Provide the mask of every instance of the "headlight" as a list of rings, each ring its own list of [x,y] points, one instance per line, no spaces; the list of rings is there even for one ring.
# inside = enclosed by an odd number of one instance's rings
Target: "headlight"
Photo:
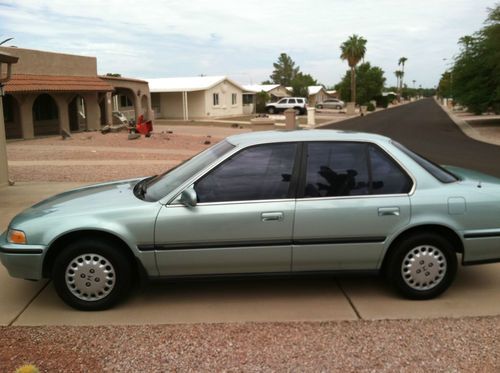
[[[27,242],[26,236],[24,232],[19,230],[11,229],[9,229],[7,235],[7,240],[9,243],[18,244],[26,244]]]

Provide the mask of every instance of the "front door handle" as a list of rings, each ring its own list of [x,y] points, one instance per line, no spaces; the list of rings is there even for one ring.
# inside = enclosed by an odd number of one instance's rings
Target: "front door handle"
[[[398,207],[383,207],[378,209],[378,215],[381,216],[399,216],[400,214],[400,208]]]
[[[261,214],[261,219],[263,222],[274,221],[282,221],[284,217],[284,216],[283,212],[267,212]]]

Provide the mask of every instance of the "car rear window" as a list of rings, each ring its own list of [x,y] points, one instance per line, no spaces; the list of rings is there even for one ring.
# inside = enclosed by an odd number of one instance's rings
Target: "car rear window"
[[[455,182],[460,179],[452,173],[442,167],[420,155],[410,150],[397,142],[392,141],[393,145],[410,157],[434,177],[438,180],[443,183],[451,183]]]

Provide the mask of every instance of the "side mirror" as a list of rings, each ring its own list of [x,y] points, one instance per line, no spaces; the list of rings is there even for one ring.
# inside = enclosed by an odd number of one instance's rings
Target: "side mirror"
[[[196,191],[195,191],[193,186],[190,186],[190,187],[184,190],[181,194],[180,198],[180,202],[184,205],[188,207],[193,207],[197,205],[197,196]]]

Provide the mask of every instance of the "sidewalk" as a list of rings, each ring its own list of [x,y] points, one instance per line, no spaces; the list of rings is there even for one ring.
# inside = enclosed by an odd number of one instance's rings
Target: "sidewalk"
[[[465,135],[475,140],[495,145],[500,145],[500,126],[496,122],[500,123],[500,115],[475,115],[465,112],[456,112],[436,100],[440,107],[447,113],[450,118],[460,129]],[[495,122],[495,125],[488,125],[487,122]]]

